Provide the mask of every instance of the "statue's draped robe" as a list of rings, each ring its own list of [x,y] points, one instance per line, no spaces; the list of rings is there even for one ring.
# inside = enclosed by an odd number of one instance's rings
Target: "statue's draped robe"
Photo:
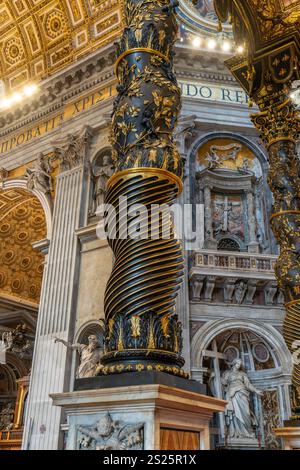
[[[78,345],[77,348],[80,355],[80,364],[76,373],[77,378],[82,378],[95,377],[96,371],[100,364],[100,360],[102,355],[102,352],[99,348],[90,350],[89,346],[83,345]]]

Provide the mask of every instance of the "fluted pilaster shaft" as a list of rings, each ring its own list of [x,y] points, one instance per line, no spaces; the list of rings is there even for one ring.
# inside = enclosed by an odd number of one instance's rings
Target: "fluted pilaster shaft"
[[[86,203],[86,188],[89,175],[87,166],[89,161],[88,148],[89,132],[85,129],[82,134],[73,136],[58,150],[61,160],[61,172],[56,179],[56,189],[51,240],[44,273],[37,327],[36,338],[25,422],[23,441],[23,449],[48,450],[54,450],[62,447],[62,436],[60,430],[62,415],[62,409],[54,407],[49,393],[60,393],[69,389],[71,369],[70,365],[71,357],[66,348],[54,343],[54,337],[58,337],[67,341],[73,341],[75,321],[75,308],[79,275],[78,264],[80,246],[75,235],[75,230],[83,226]]]

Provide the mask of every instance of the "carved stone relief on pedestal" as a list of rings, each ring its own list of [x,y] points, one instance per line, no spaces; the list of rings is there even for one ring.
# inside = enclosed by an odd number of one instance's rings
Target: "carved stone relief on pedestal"
[[[77,450],[142,450],[144,445],[144,423],[128,424],[113,419],[109,412],[102,416],[93,426],[78,426],[77,431]]]

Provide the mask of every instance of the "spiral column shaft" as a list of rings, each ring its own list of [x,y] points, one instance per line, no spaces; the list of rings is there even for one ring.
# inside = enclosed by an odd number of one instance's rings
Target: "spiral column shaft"
[[[105,317],[106,321],[105,352],[102,362],[104,374],[149,370],[161,370],[172,374],[186,376],[180,367],[185,363],[180,355],[182,347],[181,326],[175,311],[175,303],[184,269],[181,243],[176,239],[172,222],[168,209],[182,189],[183,165],[173,140],[173,134],[181,104],[180,91],[173,72],[173,45],[177,35],[176,10],[177,2],[166,0],[157,1],[129,0],[124,2],[126,25],[122,37],[117,46],[117,56],[116,71],[119,82],[112,120],[111,141],[117,171],[108,183],[106,199],[106,228],[109,244],[115,256],[115,264],[105,292]],[[154,211],[155,206],[167,211],[164,215]],[[138,233],[133,237],[131,231],[138,227]]]

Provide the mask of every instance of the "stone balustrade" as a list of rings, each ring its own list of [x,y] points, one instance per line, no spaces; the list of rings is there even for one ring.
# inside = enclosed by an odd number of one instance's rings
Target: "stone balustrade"
[[[205,249],[194,253],[194,261],[190,271],[190,298],[194,301],[234,303],[251,305],[253,304],[271,306],[282,306],[284,301],[283,294],[278,288],[274,273],[274,269],[277,259],[276,255],[250,253],[244,252],[233,252],[217,251]]]
[[[274,267],[278,256],[265,254],[255,254],[235,252],[229,252],[206,250],[202,250],[195,253],[195,257],[194,268],[209,270],[209,274],[213,274],[214,270],[218,270],[226,271],[231,275],[239,271],[247,277],[258,274],[273,279],[274,277]]]

